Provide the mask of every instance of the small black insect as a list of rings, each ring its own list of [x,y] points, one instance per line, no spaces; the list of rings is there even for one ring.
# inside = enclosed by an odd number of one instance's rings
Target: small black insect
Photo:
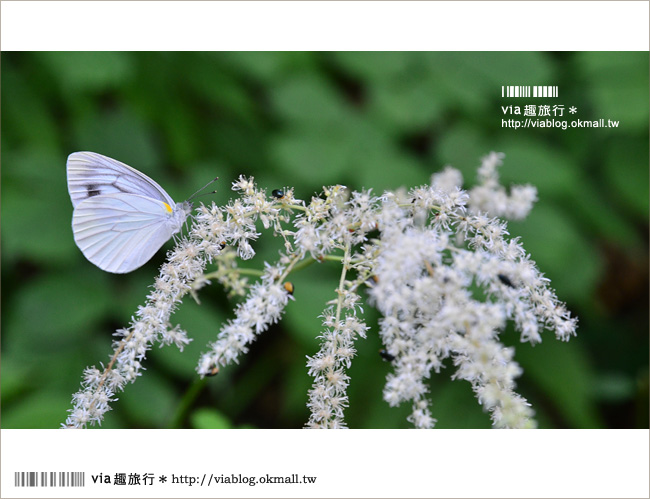
[[[272,191],[272,195],[277,199],[281,199],[283,198],[285,194],[283,190],[279,189],[276,189]]]
[[[395,356],[394,356],[391,354],[385,349],[380,349],[379,352],[380,355],[384,361],[391,362],[394,360],[395,360]]]
[[[498,276],[497,276],[501,283],[511,288],[515,288],[514,284],[512,282],[509,277],[503,274],[498,274]]]
[[[226,243],[227,242],[223,241],[219,243],[219,249],[222,250],[226,247]]]

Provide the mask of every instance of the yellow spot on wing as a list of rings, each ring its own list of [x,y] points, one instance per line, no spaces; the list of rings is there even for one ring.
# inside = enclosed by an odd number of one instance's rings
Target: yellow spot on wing
[[[163,203],[165,206],[168,212],[171,213],[172,211],[172,209],[167,203],[163,202]]]

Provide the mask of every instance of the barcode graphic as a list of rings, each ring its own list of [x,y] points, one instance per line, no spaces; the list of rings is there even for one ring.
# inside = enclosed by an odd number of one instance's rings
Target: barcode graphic
[[[85,487],[85,472],[15,472],[15,487]]]
[[[558,97],[558,86],[502,86],[502,97],[516,98],[519,97]]]

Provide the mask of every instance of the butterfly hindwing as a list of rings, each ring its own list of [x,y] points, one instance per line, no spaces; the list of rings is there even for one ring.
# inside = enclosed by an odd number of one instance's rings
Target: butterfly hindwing
[[[147,262],[173,234],[177,230],[169,216],[169,207],[164,201],[130,193],[118,192],[89,197],[76,205],[73,215],[72,227],[76,243],[88,260],[103,270],[115,273],[124,273],[132,271]]]

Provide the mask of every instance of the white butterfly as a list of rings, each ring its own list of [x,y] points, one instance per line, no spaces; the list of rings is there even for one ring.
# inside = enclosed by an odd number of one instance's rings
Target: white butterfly
[[[172,235],[180,231],[192,208],[191,202],[176,203],[156,182],[137,170],[111,158],[92,152],[74,152],[67,159],[67,174],[68,190],[74,207],[72,226],[75,242],[87,259],[103,270],[114,273],[126,273],[138,268],[148,261]]]

